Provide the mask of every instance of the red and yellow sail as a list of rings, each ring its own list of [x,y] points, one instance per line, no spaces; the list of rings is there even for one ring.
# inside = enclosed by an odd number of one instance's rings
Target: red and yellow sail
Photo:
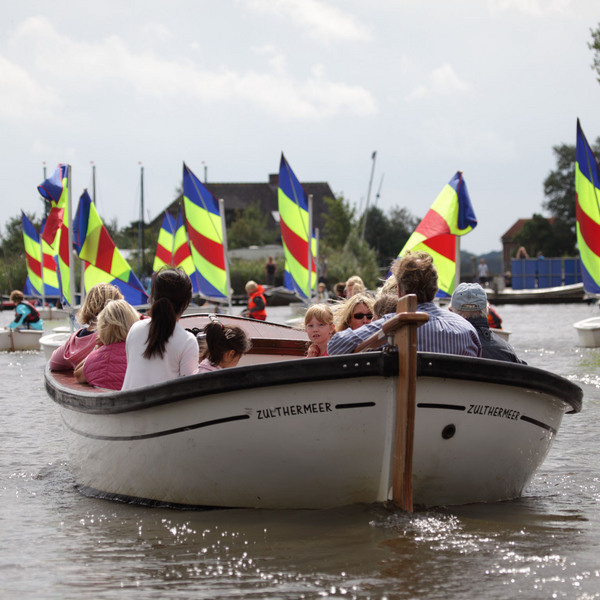
[[[598,164],[592,150],[587,142],[578,119],[577,124],[577,137],[575,173],[577,236],[577,240],[581,263],[582,278],[586,292],[593,294],[600,294],[600,178]]]
[[[280,164],[278,192],[278,205],[280,217],[281,234],[285,257],[285,263],[284,286],[295,292],[304,299],[310,298],[312,289],[316,287],[316,240],[313,235],[309,235],[310,225],[310,220],[308,196],[286,160],[282,152]],[[309,277],[309,237],[311,241],[310,278]]]
[[[50,203],[51,209],[44,230],[42,239],[49,245],[57,260],[61,294],[61,300],[72,306],[71,290],[70,265],[71,258],[69,234],[70,223],[69,204],[69,188],[70,166],[60,164],[49,178],[37,187],[42,197]]]
[[[170,266],[174,266],[173,258],[175,227],[175,222],[172,216],[165,210],[163,217],[163,219],[159,233],[157,243],[157,247],[153,264],[153,271],[157,271],[164,267]]]
[[[477,221],[462,173],[458,171],[440,193],[427,213],[408,240],[400,252],[399,257],[403,256],[410,251],[424,251],[431,255],[438,271],[439,296],[451,296],[455,286],[456,262],[456,237],[467,234],[477,225]]]
[[[198,274],[199,286],[199,293],[206,297],[214,299],[229,299],[229,292],[226,250],[226,242],[224,236],[223,222],[218,200],[214,196],[184,163],[183,168],[183,183],[184,205],[192,259]]]
[[[34,225],[22,211],[22,225],[28,275],[28,280],[24,291],[27,295],[50,296],[59,296],[60,292],[57,271],[57,266],[50,248],[47,243],[40,240],[40,237]],[[42,230],[45,228],[43,223]]]
[[[148,296],[143,286],[112,240],[101,219],[88,193],[84,191],[80,199],[74,223],[73,234],[74,245],[81,260],[85,261],[85,273],[84,277],[86,292],[96,284],[105,282],[113,284],[120,289],[124,297],[130,304],[135,305],[146,304]]]

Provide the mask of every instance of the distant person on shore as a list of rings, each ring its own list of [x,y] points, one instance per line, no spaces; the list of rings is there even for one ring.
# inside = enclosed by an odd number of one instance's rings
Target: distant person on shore
[[[399,297],[409,294],[417,294],[417,310],[428,314],[430,320],[417,329],[417,349],[421,351],[454,354],[466,356],[481,356],[481,344],[476,330],[470,323],[461,317],[437,306],[433,301],[438,290],[438,279],[437,270],[430,255],[424,252],[409,252],[402,258],[396,260],[391,269],[396,280]],[[329,343],[328,349],[329,355],[351,353],[362,342],[381,330],[384,322],[393,317],[395,313],[391,313],[354,330],[346,329],[335,334]]]
[[[369,322],[373,319],[373,310],[374,300],[370,295],[362,293],[357,293],[338,305],[334,310],[334,317],[335,331],[338,332],[348,329],[354,330]]]
[[[265,321],[267,316],[266,309],[266,300],[264,294],[264,287],[252,280],[246,282],[245,289],[248,296],[248,306],[240,315],[249,318]]]
[[[357,275],[354,275],[347,279],[345,283],[345,294],[346,298],[351,298],[353,295],[365,292],[366,288],[363,281],[361,277]]]
[[[184,329],[179,323],[180,318],[192,299],[192,285],[188,276],[183,270],[174,268],[163,268],[153,274],[151,287],[149,319],[140,320],[130,328],[126,341],[127,367],[122,389],[127,390],[164,382],[176,378],[198,373],[198,344],[194,334]]]
[[[92,287],[87,294],[81,308],[75,316],[76,320],[82,327],[70,335],[66,342],[54,351],[49,361],[49,369],[58,371],[75,369],[93,350],[97,341],[97,318],[109,300],[119,300],[124,298],[117,286],[107,283],[99,283]]]
[[[516,257],[518,259],[527,259],[530,257],[529,256],[524,246],[522,246],[517,250]]]
[[[523,364],[527,364],[517,357],[515,352],[509,344],[490,330],[488,319],[488,302],[485,290],[478,283],[461,283],[456,288],[451,298],[450,311],[468,320],[476,330],[482,346],[482,358],[486,358]]]
[[[81,383],[87,383],[92,386],[116,390],[121,390],[127,368],[126,345],[125,341],[132,325],[141,319],[139,314],[126,300],[110,300],[98,316],[97,323],[97,346],[74,371],[75,378]]]
[[[204,328],[206,348],[202,355],[198,370],[199,373],[208,372],[237,366],[242,356],[248,352],[251,348],[251,342],[246,333],[240,327],[234,326],[224,325],[219,321],[215,320],[207,324]]]
[[[326,257],[323,257],[321,261],[319,262],[318,267],[318,282],[322,283],[327,284],[328,268],[328,262]]]
[[[481,258],[479,264],[477,268],[477,274],[479,282],[482,286],[486,284],[489,279],[489,269],[486,263],[484,258]]]
[[[307,352],[308,357],[328,356],[327,351],[327,345],[335,330],[333,310],[330,305],[323,303],[319,303],[309,307],[305,314],[304,322],[310,345]]]
[[[15,319],[8,326],[9,329],[24,329],[43,330],[43,322],[37,309],[28,301],[24,300],[24,294],[19,290],[13,290],[10,295],[10,301],[15,304]]]
[[[275,275],[277,270],[277,266],[274,261],[273,256],[269,256],[264,268],[265,270],[265,281],[267,286],[275,286]]]

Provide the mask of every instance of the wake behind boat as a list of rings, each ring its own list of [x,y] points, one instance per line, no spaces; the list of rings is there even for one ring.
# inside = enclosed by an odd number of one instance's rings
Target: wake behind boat
[[[398,478],[408,475],[415,505],[422,506],[500,501],[519,497],[547,455],[565,414],[581,411],[582,390],[565,379],[534,367],[475,358],[419,353],[415,360],[415,378],[410,377],[411,358],[399,360],[399,352],[387,350],[312,359],[304,358],[306,334],[284,326],[219,315],[221,322],[241,326],[253,340],[253,349],[236,368],[186,377],[135,390],[113,392],[76,384],[71,373],[45,372],[46,390],[58,406],[69,441],[71,467],[80,490],[89,495],[151,505],[187,507],[324,508],[359,503],[385,502],[397,498]],[[414,435],[408,435],[399,397],[414,383]],[[203,327],[211,317],[200,314],[180,319],[185,328]],[[405,463],[398,464],[398,438],[407,441]]]

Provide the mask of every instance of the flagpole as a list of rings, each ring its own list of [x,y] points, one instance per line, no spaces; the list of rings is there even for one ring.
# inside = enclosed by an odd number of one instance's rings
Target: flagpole
[[[46,304],[45,299],[44,271],[44,256],[42,236],[43,232],[41,227],[40,229],[39,242],[40,249],[41,265],[41,277],[42,287],[41,291],[42,297],[42,309],[44,309]],[[46,181],[46,164],[43,160],[43,177],[42,181]],[[47,218],[47,206],[48,202],[44,202],[44,216],[43,220]],[[51,309],[49,306],[49,317],[51,314]]]
[[[312,253],[312,249],[313,207],[313,195],[309,193],[308,198],[308,268],[308,304],[310,304],[313,296],[312,291],[312,261],[313,257]]]
[[[67,182],[68,197],[67,202],[67,221],[68,225],[67,232],[68,247],[69,251],[68,255],[69,259],[69,275],[70,273],[69,290],[71,303],[71,307],[73,307],[75,303],[75,277],[73,243],[72,229],[73,225],[72,220],[72,169],[71,165],[67,165],[67,171],[68,175]]]
[[[228,302],[229,314],[232,314],[232,304],[230,280],[230,275],[227,240],[225,216],[224,203],[224,198],[218,199],[219,205],[219,209],[221,220],[223,246],[224,260],[226,275],[226,285]]]
[[[460,252],[460,236],[456,235],[455,236],[455,275],[454,288],[455,290],[460,283],[460,271],[461,267]]]
[[[368,206],[369,208],[369,202],[372,184],[375,166],[377,150],[372,153],[372,167],[367,196],[365,208],[363,215],[363,223],[361,236],[361,240],[364,240],[365,234]]]

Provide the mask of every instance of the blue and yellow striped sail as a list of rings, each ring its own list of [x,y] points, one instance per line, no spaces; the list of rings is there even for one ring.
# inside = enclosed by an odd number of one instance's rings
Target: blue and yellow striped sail
[[[193,263],[198,274],[199,284],[199,293],[206,297],[213,299],[229,299],[226,264],[225,243],[223,236],[222,219],[218,201],[214,196],[184,163],[183,168],[183,181],[184,207],[187,224],[187,230]]]
[[[311,295],[311,290],[315,288],[316,282],[316,238],[311,234],[311,264],[309,281],[309,262],[308,251],[309,229],[309,215],[308,196],[286,160],[282,152],[280,163],[278,197],[278,204],[280,219],[281,235],[284,249],[285,263],[284,286],[297,294],[306,301]]]
[[[477,221],[462,173],[458,171],[440,193],[425,216],[421,221],[400,252],[398,257],[403,257],[408,251],[422,251],[431,255],[438,272],[438,296],[451,296],[455,286],[456,264],[456,236],[461,236],[467,234],[477,225]]]
[[[579,120],[577,120],[577,137],[575,175],[576,202],[577,240],[581,262],[582,278],[586,292],[593,294],[600,294],[600,178],[598,164],[592,150],[587,141],[581,127]]]
[[[79,256],[85,263],[85,269],[84,280],[86,292],[97,283],[111,283],[120,289],[125,299],[132,305],[139,305],[147,303],[148,296],[143,286],[112,240],[101,219],[88,193],[84,191],[80,199],[74,222],[73,237],[73,242]]]

